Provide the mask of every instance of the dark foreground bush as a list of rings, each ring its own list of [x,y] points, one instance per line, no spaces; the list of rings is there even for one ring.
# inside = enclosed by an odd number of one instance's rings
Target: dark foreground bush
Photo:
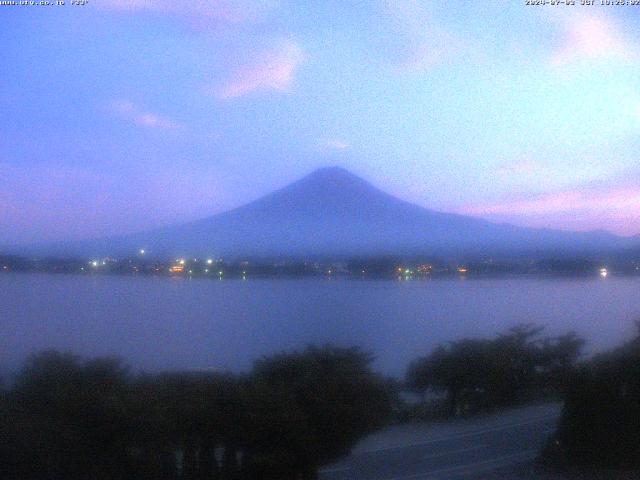
[[[439,346],[431,353],[414,361],[407,370],[406,384],[409,389],[425,398],[435,395],[446,400],[449,416],[485,411],[553,395],[559,395],[568,380],[583,347],[584,341],[573,333],[555,337],[541,337],[542,328],[528,324],[517,326],[492,339],[463,339]]]
[[[570,384],[567,394],[563,414],[555,437],[546,450],[545,458],[549,461],[561,464],[588,467],[617,468],[640,468],[640,334],[634,340],[611,352],[595,358],[583,367]]]
[[[0,396],[0,478],[10,480],[70,480],[167,479],[178,480],[235,479],[313,479],[319,465],[347,452],[359,438],[381,425],[390,411],[391,395],[383,380],[370,371],[371,357],[357,349],[311,348],[299,353],[277,355],[259,360],[250,375],[242,376],[214,373],[178,373],[132,376],[118,359],[87,360],[68,354],[45,352],[32,356],[17,377],[14,387]]]

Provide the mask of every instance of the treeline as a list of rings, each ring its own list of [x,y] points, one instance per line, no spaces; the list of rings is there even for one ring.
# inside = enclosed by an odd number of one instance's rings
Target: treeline
[[[158,480],[307,480],[316,478],[318,467],[348,453],[358,440],[391,420],[410,420],[471,414],[541,399],[566,399],[562,419],[544,457],[560,464],[614,467],[640,467],[640,334],[624,346],[580,363],[584,341],[574,333],[557,336],[543,336],[543,328],[529,324],[517,326],[491,339],[463,339],[442,345],[410,364],[403,384],[380,376],[371,370],[372,356],[357,348],[309,347],[300,352],[277,354],[256,361],[252,370],[244,375],[210,372],[180,372],[134,375],[120,360],[113,358],[86,359],[70,354],[52,351],[31,355],[9,388],[0,391],[0,480],[117,480],[121,479]],[[398,400],[398,392],[404,388],[421,395],[422,401],[411,406]]]
[[[545,459],[557,466],[597,467],[610,469],[640,469],[640,322],[637,322],[638,332],[634,338],[622,346],[609,352],[599,355],[582,365],[569,382],[562,416],[556,434],[545,451]]]
[[[30,357],[10,388],[0,397],[0,478],[9,480],[144,479],[200,480],[221,479],[315,479],[318,466],[348,452],[358,439],[382,425],[390,414],[393,398],[386,381],[371,371],[372,356],[356,348],[308,347],[305,351],[266,357],[256,362],[252,371],[246,375],[199,372],[133,375],[120,360],[111,358],[87,359],[53,351],[36,354]]]
[[[640,321],[638,331],[635,337],[620,347],[586,360],[581,358],[584,340],[572,332],[558,336],[544,336],[542,327],[529,324],[517,326],[492,339],[463,339],[439,346],[427,355],[412,362],[406,373],[405,388],[421,395],[423,401],[400,413],[408,420],[422,420],[437,417],[443,418],[476,413],[533,401],[551,399],[565,402],[557,429],[545,450],[541,459],[555,467],[633,471],[636,479],[640,472]]]
[[[573,332],[554,337],[542,336],[543,327],[527,324],[516,326],[492,339],[463,339],[439,346],[429,354],[414,361],[408,368],[405,381],[408,389],[421,395],[423,400],[414,413],[419,419],[431,416],[453,416],[491,410],[533,400],[554,397],[559,398],[573,373],[585,342]]]

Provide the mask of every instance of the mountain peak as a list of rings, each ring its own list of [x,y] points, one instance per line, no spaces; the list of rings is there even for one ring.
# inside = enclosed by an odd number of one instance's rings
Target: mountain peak
[[[291,222],[295,219],[300,224],[307,222],[325,223],[336,218],[350,218],[353,222],[363,215],[363,208],[377,208],[385,212],[403,202],[383,192],[365,180],[341,167],[333,166],[328,166],[313,171],[299,180],[238,209],[244,211],[259,212],[259,217],[275,216]]]
[[[354,175],[350,171],[338,165],[327,165],[329,166],[320,167],[315,170],[309,174],[310,176],[315,175]]]
[[[241,207],[209,218],[126,237],[87,244],[93,255],[135,251],[141,244],[157,254],[205,254],[254,256],[267,255],[405,255],[425,254],[436,255],[498,252],[521,253],[545,251],[588,252],[605,252],[617,248],[636,245],[637,239],[626,240],[601,234],[529,229],[507,225],[498,225],[479,219],[429,210],[396,198],[342,167],[328,166],[316,170],[297,181]]]
[[[357,181],[362,182],[363,180],[343,167],[337,166],[327,166],[319,168],[308,174],[305,178],[317,181]]]
[[[365,180],[342,167],[338,166],[326,166],[315,170],[292,185],[300,188],[314,190],[339,190],[343,192],[354,191],[371,191],[378,190]]]

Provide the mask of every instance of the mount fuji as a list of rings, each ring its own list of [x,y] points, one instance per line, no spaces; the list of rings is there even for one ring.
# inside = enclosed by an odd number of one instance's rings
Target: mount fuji
[[[578,232],[520,227],[507,224],[498,224],[478,218],[430,210],[396,198],[340,167],[322,168],[283,188],[245,205],[223,213],[199,220],[129,235],[64,244],[64,251],[92,255],[128,255],[142,248],[154,255],[209,255],[231,257],[341,255],[410,255],[529,254],[546,252],[601,253],[640,246],[640,239],[629,237],[620,237],[604,231]]]

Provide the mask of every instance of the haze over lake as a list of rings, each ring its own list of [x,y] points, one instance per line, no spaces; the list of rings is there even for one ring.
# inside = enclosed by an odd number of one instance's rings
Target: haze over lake
[[[259,355],[303,347],[309,343],[330,343],[361,346],[377,355],[375,366],[386,374],[401,375],[411,359],[427,352],[437,344],[465,336],[491,336],[521,322],[536,322],[547,325],[549,335],[573,329],[586,338],[588,353],[618,345],[635,331],[634,320],[640,317],[639,279],[627,277],[591,278],[542,278],[456,279],[406,282],[328,279],[221,281],[189,278],[15,274],[2,274],[0,278],[0,369],[6,371],[15,369],[28,353],[43,349],[55,348],[93,356],[111,354],[122,356],[134,369],[154,371],[166,369],[213,369],[245,370]]]

